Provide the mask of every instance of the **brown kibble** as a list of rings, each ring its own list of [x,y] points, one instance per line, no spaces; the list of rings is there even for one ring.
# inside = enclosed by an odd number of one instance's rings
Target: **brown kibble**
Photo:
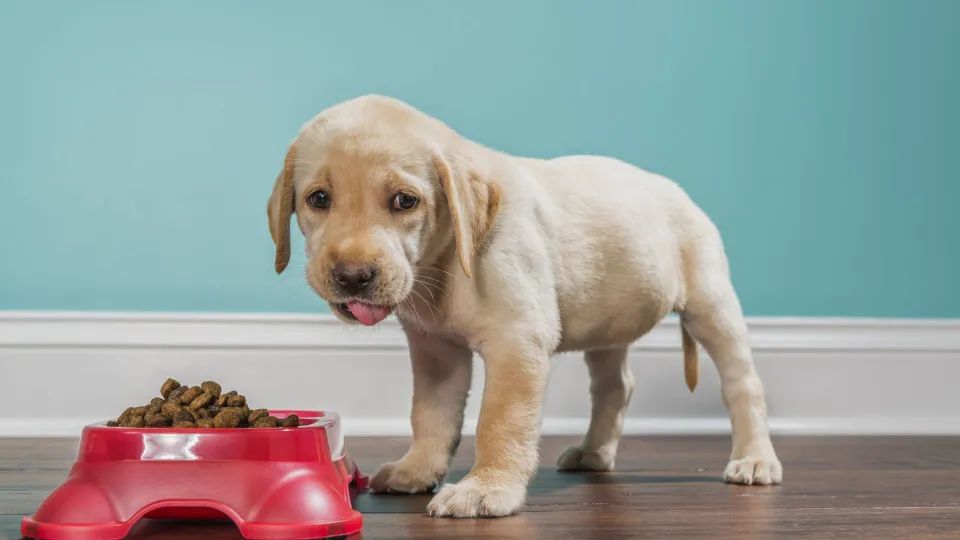
[[[180,400],[181,404],[185,405],[189,405],[193,400],[202,395],[203,391],[199,386],[195,386],[190,388],[185,392],[181,395]]]
[[[240,422],[243,423],[247,422],[248,418],[247,415],[242,408],[238,407],[226,407],[221,409],[221,413],[224,411],[229,411],[236,414],[240,418]]]
[[[256,422],[251,423],[251,427],[256,428],[275,428],[279,426],[279,420],[275,417],[269,416],[259,418]]]
[[[168,416],[160,414],[156,414],[145,417],[145,427],[156,428],[169,427],[173,423],[171,418]]]
[[[222,390],[221,386],[217,383],[213,381],[206,381],[200,384],[201,389],[213,395],[214,399],[217,399],[221,394]]]
[[[218,414],[214,420],[214,424],[216,428],[234,428],[239,426],[241,422],[241,416],[236,410],[230,409],[224,409]]]
[[[268,409],[251,410],[245,397],[234,390],[223,392],[222,386],[214,381],[203,381],[200,386],[187,386],[171,378],[161,384],[161,397],[152,398],[147,406],[128,407],[116,420],[107,421],[106,425],[111,427],[190,428],[241,428],[256,427],[261,428],[298,427],[300,422],[296,415],[290,415],[282,420],[270,415]]]
[[[227,402],[230,397],[238,395],[237,391],[228,391],[230,392],[223,393],[219,396],[217,400],[216,405],[220,407],[224,407],[227,406]]]
[[[200,395],[190,402],[188,408],[193,411],[197,411],[210,405],[215,399],[214,395],[208,391]]]
[[[161,408],[161,412],[166,415],[173,417],[179,412],[183,409],[179,402],[173,401],[167,401]]]
[[[145,427],[145,420],[144,416],[140,415],[141,416],[131,416],[124,422],[120,422],[121,427],[127,427],[140,428]]]
[[[125,410],[118,418],[118,423],[122,425],[129,423],[133,416],[134,416],[132,407]]]
[[[146,413],[147,407],[130,407],[123,412],[118,419],[118,421],[122,426],[131,422],[134,418],[139,417],[144,417]]]
[[[269,416],[269,411],[266,409],[259,409],[248,412],[248,422],[255,423],[259,419],[263,417]]]
[[[185,392],[189,390],[189,386],[180,386],[171,392],[167,398],[166,397],[167,401],[175,401],[179,402],[181,397]]]
[[[177,381],[169,377],[161,386],[160,393],[164,400],[168,399],[171,393],[175,390],[181,387],[181,384]]]

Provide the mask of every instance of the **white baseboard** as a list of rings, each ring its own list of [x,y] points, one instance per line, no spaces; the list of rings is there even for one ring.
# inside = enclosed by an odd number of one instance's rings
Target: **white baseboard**
[[[169,375],[189,383],[212,378],[244,391],[253,403],[286,408],[320,408],[340,412],[347,435],[408,435],[410,430],[408,418],[411,378],[404,336],[396,323],[389,321],[372,330],[345,326],[329,316],[280,315],[0,312],[0,436],[76,436],[83,425],[117,415],[126,405],[143,401],[157,392],[156,386]],[[773,432],[784,434],[960,434],[960,321],[793,318],[750,318],[749,322],[757,365],[766,386]],[[679,332],[675,318],[666,320],[632,348],[631,360],[638,386],[623,430],[629,434],[728,434],[729,422],[720,398],[718,377],[704,357],[700,387],[691,396],[684,387]],[[544,434],[581,434],[587,427],[589,411],[586,370],[575,354],[555,359],[542,423]],[[483,375],[478,361],[464,433],[474,431]]]
[[[960,419],[899,419],[821,418],[807,419],[770,419],[770,429],[775,436],[807,435],[824,436],[833,435],[866,436],[889,435],[926,436],[960,435]],[[623,435],[646,436],[671,435],[729,435],[730,427],[728,418],[628,418],[624,423]],[[52,438],[77,437],[84,426],[92,421],[88,418],[58,418],[45,420],[13,418],[0,420],[0,438]],[[345,437],[408,437],[412,432],[407,418],[388,418],[378,419],[345,420]],[[583,436],[590,421],[586,418],[554,418],[545,418],[541,431],[545,435]],[[475,435],[476,417],[465,421],[463,435],[470,436]]]

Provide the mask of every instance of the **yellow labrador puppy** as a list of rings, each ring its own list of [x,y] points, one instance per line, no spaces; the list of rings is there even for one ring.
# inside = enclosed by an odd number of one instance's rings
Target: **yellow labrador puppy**
[[[560,351],[584,351],[591,379],[592,412],[590,426],[582,442],[564,452],[557,466],[570,470],[610,470],[614,465],[623,418],[635,384],[627,363],[628,347],[672,311],[680,315],[687,382],[692,391],[698,379],[696,341],[703,345],[715,363],[722,380],[722,396],[731,416],[733,449],[722,478],[738,484],[776,484],[783,474],[768,433],[763,385],[756,372],[739,301],[731,283],[721,237],[709,218],[672,181],[611,158],[582,156],[543,160],[507,156],[464,138],[440,121],[394,99],[369,95],[333,106],[305,124],[291,145],[268,205],[269,226],[276,245],[275,269],[281,273],[290,259],[289,221],[294,212],[307,244],[306,281],[343,321],[373,326],[395,312],[408,337],[413,367],[412,446],[400,460],[383,466],[371,481],[374,491],[415,493],[430,490],[441,482],[460,437],[474,351],[483,359],[486,379],[477,431],[475,465],[459,483],[444,485],[427,506],[430,515],[454,517],[505,516],[519,511],[538,462],[539,425],[550,357]]]

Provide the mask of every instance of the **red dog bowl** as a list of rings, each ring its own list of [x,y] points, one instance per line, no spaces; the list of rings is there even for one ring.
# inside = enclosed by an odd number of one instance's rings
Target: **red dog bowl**
[[[65,483],[52,492],[33,515],[23,519],[21,530],[24,537],[42,540],[115,540],[123,538],[140,518],[193,519],[231,519],[245,538],[265,540],[294,540],[348,535],[361,531],[363,517],[351,506],[350,487],[365,489],[368,482],[345,452],[338,414],[327,412],[303,411],[271,411],[277,418],[297,413],[301,420],[299,428],[172,429],[106,427],[105,422],[88,426],[83,430],[78,457]]]

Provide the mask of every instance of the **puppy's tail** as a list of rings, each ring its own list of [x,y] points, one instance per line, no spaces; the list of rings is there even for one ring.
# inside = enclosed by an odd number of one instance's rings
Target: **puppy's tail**
[[[685,381],[690,391],[693,392],[698,384],[699,372],[698,349],[695,341],[681,322],[680,326],[682,339],[682,344],[684,359],[684,367]]]

